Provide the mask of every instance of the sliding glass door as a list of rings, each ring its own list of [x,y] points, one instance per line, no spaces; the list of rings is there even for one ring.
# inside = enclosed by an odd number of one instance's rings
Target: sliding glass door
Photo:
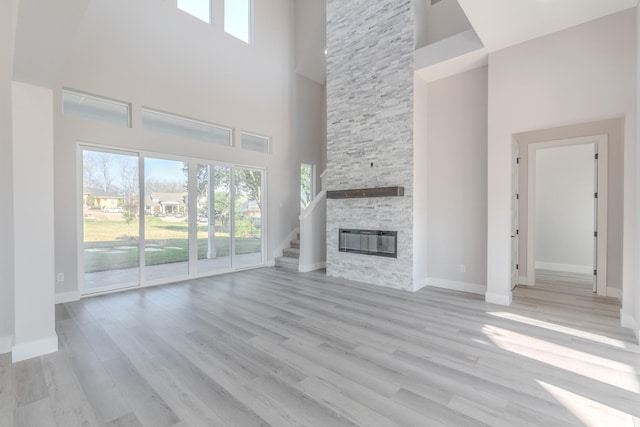
[[[234,216],[233,250],[235,257],[233,267],[244,267],[256,265],[263,263],[262,215],[263,211],[263,174],[262,170],[234,167],[233,182]]]
[[[188,275],[189,247],[189,233],[187,213],[188,192],[188,163],[180,161],[149,157],[144,157],[144,256],[145,262],[144,277],[145,281],[156,281],[160,279],[175,278]]]
[[[263,249],[264,243],[263,215],[264,197],[264,171],[259,169],[193,161],[189,159],[172,158],[82,146],[82,206],[83,218],[82,255],[84,270],[84,294],[205,275],[234,269],[264,265]]]
[[[231,167],[224,166],[199,164],[198,168],[197,229],[197,260],[197,269],[198,273],[204,273],[230,269],[232,265],[231,256],[231,227],[230,193]]]
[[[82,150],[82,214],[83,234],[82,255],[84,275],[84,292],[92,292],[121,287],[136,286],[139,282],[140,267],[139,244],[139,167],[137,154],[104,150]]]

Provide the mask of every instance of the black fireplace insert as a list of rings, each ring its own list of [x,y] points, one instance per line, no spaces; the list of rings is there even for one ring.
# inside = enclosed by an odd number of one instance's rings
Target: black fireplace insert
[[[381,256],[386,257],[397,258],[397,232],[393,231],[366,230],[354,229],[339,229],[339,251],[352,253]]]

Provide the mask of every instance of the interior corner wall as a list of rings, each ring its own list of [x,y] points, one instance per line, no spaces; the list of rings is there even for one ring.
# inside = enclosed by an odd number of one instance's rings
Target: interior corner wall
[[[14,270],[15,284],[14,307],[14,343],[11,356],[14,362],[57,351],[58,343],[55,330],[54,263],[54,237],[53,210],[54,202],[53,179],[53,93],[51,89],[13,81],[12,86],[13,182],[14,188]]]
[[[362,0],[331,0],[327,5],[327,190],[336,190],[397,186],[405,187],[405,197],[385,197],[327,200],[327,275],[407,290],[413,289],[413,143],[413,111],[414,53],[413,0],[385,0],[374,2]],[[338,251],[338,233],[340,228],[397,231],[397,258],[379,257]]]
[[[428,135],[426,168],[427,172],[428,204],[426,219],[429,231],[428,248],[428,272],[430,284],[479,293],[486,292],[487,254],[486,249],[487,227],[487,95],[488,71],[486,66],[428,84]]]
[[[74,89],[132,103],[132,128],[126,128],[70,116],[63,115],[60,90],[55,90],[55,185],[56,273],[64,273],[65,281],[56,284],[57,295],[77,295],[79,288],[78,248],[80,236],[77,206],[78,172],[77,147],[79,143],[106,145],[118,149],[156,153],[258,167],[267,169],[267,225],[266,258],[269,263],[276,255],[277,248],[297,226],[299,211],[299,159],[294,153],[309,153],[308,161],[320,164],[322,155],[316,147],[301,148],[296,145],[318,144],[317,138],[295,140],[294,112],[296,97],[294,62],[294,9],[290,0],[277,0],[254,3],[253,43],[248,45],[223,31],[221,19],[207,24],[177,9],[174,2],[112,0],[108,2],[90,2],[69,55],[59,86]],[[234,128],[234,147],[227,147],[150,131],[142,128],[140,110],[143,106],[228,127]],[[271,137],[271,153],[267,154],[240,149],[238,138],[242,130]],[[320,114],[320,105],[301,107],[300,123],[312,123],[317,128],[316,118],[302,118],[301,113]],[[320,87],[305,83],[301,87],[314,98],[308,102],[320,103]]]
[[[629,228],[634,230],[628,230],[628,233],[635,236],[633,249],[628,250],[634,254],[627,256],[635,267],[635,271],[628,273],[633,277],[628,281],[633,283],[624,290],[629,294],[628,298],[624,298],[623,304],[627,304],[621,312],[621,317],[627,316],[625,325],[632,328],[638,342],[640,342],[640,221],[637,216],[637,212],[640,212],[640,167],[636,168],[634,185],[629,185],[632,189],[630,193],[635,196],[635,203],[631,213],[633,219],[630,221]],[[636,9],[636,108],[636,142],[633,147],[634,150],[629,152],[632,162],[636,165],[640,165],[640,150],[636,147],[640,141],[640,32],[640,4]]]
[[[458,1],[459,0],[441,0],[434,4],[429,1],[421,0],[415,0],[415,19],[416,49],[432,44],[451,36],[464,32],[472,27]]]
[[[635,145],[636,131],[636,11],[628,10],[489,54],[488,165],[488,252],[487,271],[488,289],[487,300],[509,304],[511,297],[510,283],[511,257],[510,227],[511,219],[510,187],[511,179],[511,146],[514,134],[532,130],[551,128],[615,117],[625,116],[624,146]],[[635,180],[635,167],[630,168],[625,159],[625,183],[629,177]],[[625,203],[625,218],[629,217],[628,207]],[[628,264],[624,268],[634,268]]]
[[[318,175],[322,174],[326,170],[327,166],[327,97],[326,84],[321,88],[323,89],[322,94],[322,148],[321,167],[319,171],[318,170]]]
[[[528,144],[539,142],[558,140],[596,135],[608,135],[608,186],[607,243],[609,256],[607,258],[607,288],[616,289],[613,293],[618,294],[622,288],[623,278],[623,270],[624,214],[624,202],[627,183],[624,182],[625,160],[625,118],[615,118],[533,131],[518,133],[513,136],[519,145],[520,158],[519,181],[520,202],[519,207],[519,259],[520,273],[527,272],[528,229],[526,225],[528,220]],[[525,283],[525,277],[521,275],[521,283]]]
[[[315,185],[316,191],[320,191],[320,176],[325,166],[323,161],[324,133],[322,120],[324,116],[324,86],[297,73],[295,77],[296,93],[295,106],[293,114],[294,126],[294,148],[296,153],[294,167],[298,176],[297,181],[299,185],[299,169],[300,163],[314,164],[316,168],[316,180]]]
[[[14,326],[14,293],[13,244],[14,240],[13,213],[12,117],[12,80],[13,58],[13,32],[11,0],[0,0],[0,192],[3,202],[3,207],[0,212],[0,354],[11,351]]]
[[[427,167],[428,150],[427,152],[428,136],[428,84],[416,73],[414,77],[414,171],[413,230],[414,241],[413,280],[414,291],[427,285],[428,271],[428,244],[429,240],[428,229],[428,188],[426,184],[428,180]]]

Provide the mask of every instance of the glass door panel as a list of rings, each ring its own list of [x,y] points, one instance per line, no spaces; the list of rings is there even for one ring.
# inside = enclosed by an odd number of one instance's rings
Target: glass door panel
[[[145,216],[144,227],[145,268],[144,273],[144,282],[159,280],[188,275],[188,242],[189,234],[188,230],[187,205],[188,163],[173,160],[145,157],[144,162],[144,212]]]
[[[83,229],[83,251],[84,283],[83,290],[84,294],[125,287],[139,285],[139,191],[138,156],[133,154],[86,149],[82,149],[83,190],[82,195]]]
[[[235,167],[233,171],[234,224],[233,229],[234,267],[243,267],[254,266],[263,264],[262,250],[263,246],[262,228],[263,208],[263,171],[254,169]]]
[[[230,206],[230,187],[231,167],[199,164],[198,168],[197,203],[196,209],[198,214],[197,223],[197,250],[198,258],[197,269],[198,273],[202,273],[231,268],[230,243],[230,225],[231,221]]]

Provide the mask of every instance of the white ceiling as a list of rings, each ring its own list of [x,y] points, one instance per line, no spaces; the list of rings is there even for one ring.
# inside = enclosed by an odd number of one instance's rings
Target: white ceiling
[[[489,53],[552,33],[559,31],[634,7],[638,4],[638,0],[461,0],[446,0],[459,2],[471,25],[479,43],[475,44],[472,37],[462,37],[462,33],[416,50],[415,57],[416,72],[427,82],[445,78],[486,64]]]
[[[446,0],[459,2],[483,46],[482,52],[485,54],[577,25],[636,6],[639,0]],[[19,0],[15,52],[14,79],[50,86],[55,76],[62,68],[69,43],[81,21],[89,0],[58,0],[54,2],[35,0]],[[296,40],[297,72],[323,84],[326,70],[324,51],[325,37],[324,31],[325,25],[324,0],[296,0]],[[437,63],[430,62],[430,67],[438,67],[438,72],[431,74],[440,78],[455,73],[462,56]],[[479,51],[466,53],[474,56],[473,62],[477,64]],[[451,68],[445,63],[451,62]]]
[[[606,16],[636,6],[639,0],[481,0],[458,0],[458,1],[481,41],[489,52],[497,50]]]

